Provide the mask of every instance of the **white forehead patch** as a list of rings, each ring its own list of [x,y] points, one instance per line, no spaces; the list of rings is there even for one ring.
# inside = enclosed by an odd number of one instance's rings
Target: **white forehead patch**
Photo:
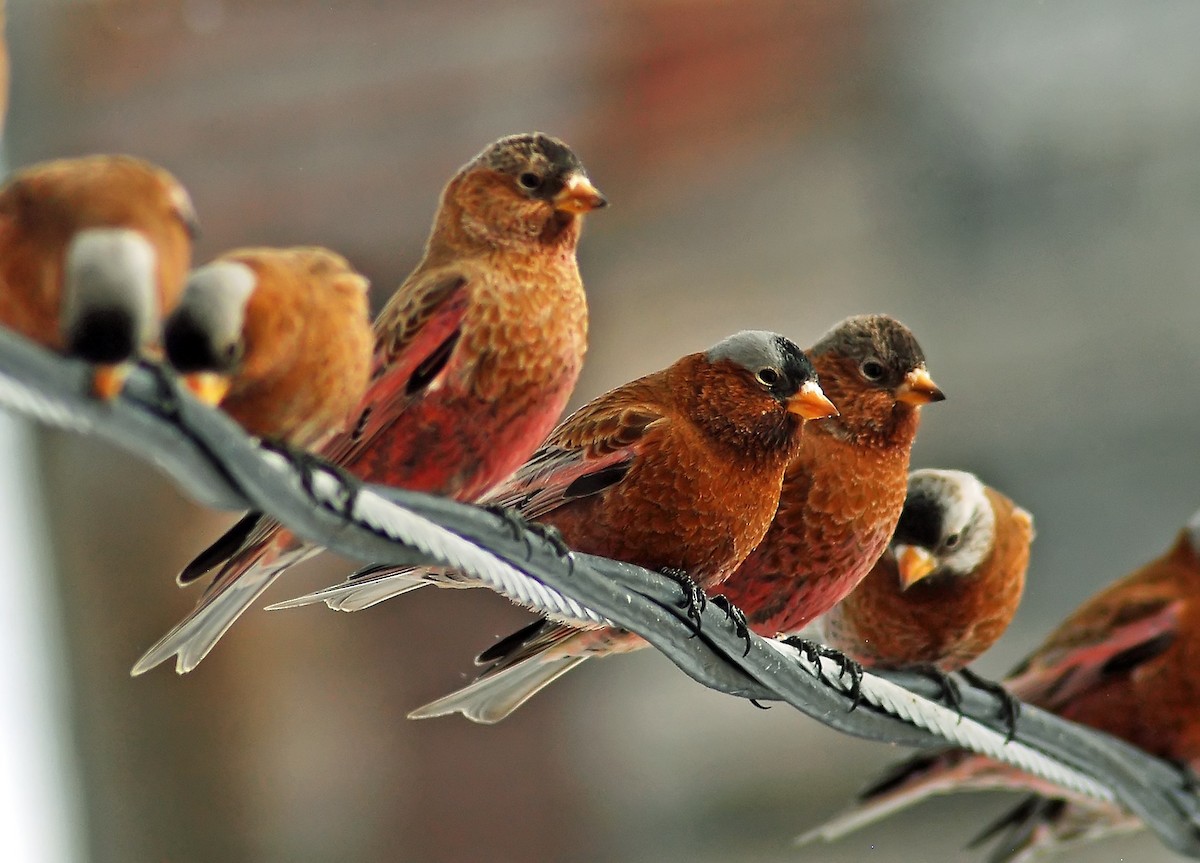
[[[244,263],[233,261],[218,261],[196,269],[189,276],[179,310],[187,314],[208,336],[214,345],[234,342],[241,337],[247,301],[256,287],[257,277],[253,269]]]
[[[156,287],[156,254],[152,245],[140,232],[125,228],[94,228],[77,231],[68,246],[65,259],[62,322],[63,332],[70,332],[86,312],[99,308],[117,308],[129,312],[136,323],[140,343],[147,344],[156,338],[156,323],[159,317],[158,298]]]
[[[972,474],[956,470],[924,469],[910,473],[909,494],[916,490],[941,503],[943,510],[941,541],[956,533],[961,540],[955,548],[942,553],[938,568],[964,574],[974,571],[990,553],[995,533],[995,515],[982,482]]]

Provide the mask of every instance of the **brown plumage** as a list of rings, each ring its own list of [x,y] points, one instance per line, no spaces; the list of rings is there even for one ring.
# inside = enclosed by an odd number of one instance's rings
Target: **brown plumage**
[[[607,203],[589,180],[577,156],[562,142],[539,132],[498,139],[460,169],[445,187],[422,260],[378,316],[372,377],[349,430],[327,441],[320,454],[365,480],[475,501],[511,473],[541,444],[564,408],[579,373],[586,347],[587,308],[575,255],[584,213]],[[176,654],[180,674],[194,667],[242,612],[285,568],[318,552],[270,520],[250,516],[198,556],[181,574],[182,582],[197,579],[214,567],[221,567],[196,609],[143,656],[133,669],[137,675]]]
[[[922,470],[910,474],[906,501],[890,546],[863,581],[819,621],[824,642],[869,667],[935,666],[945,672],[959,670],[988,649],[1007,630],[1022,595],[1033,533],[1031,516],[999,492],[981,483],[975,476],[958,471]]]
[[[40,163],[17,172],[0,191],[0,323],[48,348],[101,364],[95,383],[98,394],[109,398],[119,390],[124,375],[116,368],[159,340],[161,320],[178,302],[190,260],[195,217],[187,192],[169,173],[142,160],[127,156],[102,155]]]
[[[703,588],[716,587],[765,534],[777,501],[784,468],[795,452],[804,418],[827,416],[835,410],[819,389],[811,364],[794,344],[772,333],[750,331],[734,335],[705,352],[686,356],[667,369],[612,390],[575,413],[552,433],[547,443],[489,499],[559,530],[567,544],[577,550],[619,559],[650,568],[678,570]],[[415,718],[459,712],[479,722],[497,722],[541,688],[588,656],[636,649],[645,643],[628,631],[608,629],[584,630],[542,619],[484,653],[480,659],[494,664],[474,684],[411,714]]]
[[[1003,683],[1010,692],[1024,701],[1125,740],[1161,758],[1200,770],[1200,581],[1200,516],[1198,512],[1166,553],[1095,595],[1069,616]],[[804,837],[833,839],[933,795],[961,791],[1004,789],[1031,791],[1036,794],[986,831],[980,839],[1004,833],[991,861],[1026,860],[1059,846],[1141,827],[1137,819],[1118,807],[1071,799],[1050,783],[974,754],[955,751],[919,756],[890,770],[886,779],[864,793],[859,806]]]
[[[204,400],[219,405],[252,434],[303,448],[315,446],[332,434],[345,429],[365,391],[369,376],[373,339],[368,306],[368,283],[342,256],[321,247],[302,247],[286,249],[254,248],[231,251],[191,274],[181,303],[164,325],[164,343],[169,362],[185,375],[186,384]]]
[[[785,475],[778,509],[767,536],[721,588],[729,600],[744,612],[752,628],[761,635],[794,634],[846,596],[870,570],[890,539],[905,499],[910,451],[919,424],[918,407],[945,398],[926,372],[924,353],[907,327],[885,314],[852,317],[835,326],[808,352],[828,397],[839,407],[839,416],[811,422]]]

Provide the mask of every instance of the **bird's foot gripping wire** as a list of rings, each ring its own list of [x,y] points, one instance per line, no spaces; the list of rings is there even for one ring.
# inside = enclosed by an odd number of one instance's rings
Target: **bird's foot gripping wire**
[[[917,665],[906,666],[904,670],[932,681],[939,687],[938,699],[942,701],[962,718],[962,702],[961,691],[958,684],[948,674],[932,664],[915,664]]]
[[[701,616],[707,604],[708,600],[702,589],[684,570],[673,567],[668,567],[660,570],[661,574],[674,581],[680,586],[683,592],[683,596],[678,606],[686,611],[687,618],[692,622],[695,633],[699,633],[701,626]]]
[[[300,477],[301,487],[313,501],[330,509],[344,518],[351,518],[358,495],[362,487],[362,481],[342,468],[306,451],[281,442],[264,440],[261,446],[282,456],[294,465]],[[330,500],[316,492],[315,485],[315,477],[318,471],[337,479],[338,487]]]
[[[483,509],[499,518],[509,530],[512,539],[523,543],[527,560],[533,556],[534,549],[530,539],[531,534],[549,545],[558,558],[567,562],[569,574],[574,571],[574,555],[563,539],[561,533],[556,527],[529,520],[511,507],[500,505],[484,505]]]
[[[861,686],[864,670],[860,664],[841,652],[800,636],[793,636],[783,639],[784,643],[796,649],[808,659],[815,666],[818,679],[829,684],[833,682],[825,674],[821,659],[828,659],[837,664],[837,678],[843,682],[849,676],[849,684],[844,688],[851,701],[848,712],[855,710],[861,702]]]
[[[164,364],[142,358],[137,361],[137,365],[148,372],[155,384],[154,393],[155,401],[153,408],[165,419],[177,426],[182,422],[182,409],[178,389],[174,375]]]
[[[735,627],[736,636],[745,641],[745,648],[742,655],[748,656],[752,645],[747,618],[744,613],[723,594],[717,594],[710,599],[713,605],[722,610]]]
[[[1005,724],[1006,730],[1005,742],[1010,742],[1016,737],[1016,725],[1020,712],[1021,702],[1000,683],[982,677],[967,667],[958,671],[964,679],[972,686],[989,693],[996,697],[1000,703],[999,712]]]

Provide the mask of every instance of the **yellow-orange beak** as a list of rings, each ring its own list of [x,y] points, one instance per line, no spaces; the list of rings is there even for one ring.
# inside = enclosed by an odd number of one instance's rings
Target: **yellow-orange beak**
[[[553,199],[553,204],[556,210],[578,214],[607,206],[607,200],[583,173],[573,173],[567,180],[563,188]]]
[[[185,387],[195,395],[197,399],[206,404],[215,407],[223,401],[231,386],[231,379],[226,376],[210,372],[198,372],[184,376],[183,380]]]
[[[101,400],[110,401],[115,398],[121,391],[129,374],[130,368],[128,364],[123,363],[115,365],[99,365],[95,367],[92,379],[92,390],[94,395]]]
[[[839,412],[835,405],[827,398],[818,384],[810,381],[803,384],[797,392],[787,401],[787,410],[791,413],[796,414],[807,420],[816,419],[833,416],[837,416]]]
[[[893,549],[897,562],[900,584],[903,591],[908,589],[934,571],[937,565],[933,556],[926,550],[917,546],[902,544],[896,544]]]
[[[941,389],[936,385],[924,366],[911,370],[906,376],[904,380],[895,391],[895,400],[915,406],[919,406],[944,400],[945,396]]]

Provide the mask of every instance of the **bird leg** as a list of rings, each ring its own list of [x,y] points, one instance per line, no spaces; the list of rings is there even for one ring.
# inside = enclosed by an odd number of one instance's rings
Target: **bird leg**
[[[707,597],[699,586],[688,574],[685,570],[673,567],[667,567],[660,570],[661,574],[676,582],[683,589],[683,596],[678,606],[686,610],[686,615],[694,624],[695,633],[699,633],[701,626],[701,615],[707,604]]]
[[[566,543],[560,530],[555,526],[538,522],[525,521],[525,528],[548,544],[559,558],[565,559],[572,556],[572,551]]]
[[[154,406],[163,418],[179,426],[182,419],[182,409],[177,388],[172,375],[163,365],[143,358],[138,361],[138,365],[149,373],[155,384],[155,395],[157,402]]]
[[[752,645],[747,619],[744,613],[723,594],[719,594],[711,597],[712,604],[723,611],[728,619],[734,624],[736,637],[745,640],[745,648],[743,652],[743,657],[748,656]]]
[[[938,699],[945,702],[947,706],[962,717],[962,707],[961,692],[958,685],[948,674],[932,664],[919,664],[907,666],[902,670],[930,679],[939,686]]]
[[[299,473],[301,486],[305,493],[316,502],[323,504],[342,517],[348,519],[352,516],[353,507],[362,486],[362,481],[339,466],[326,461],[308,451],[290,445],[281,441],[263,439],[262,444],[263,448],[281,455],[292,463]],[[338,479],[339,488],[331,504],[318,498],[314,486],[314,477],[319,470]]]
[[[838,664],[838,681],[841,682],[847,675],[851,680],[845,690],[851,701],[848,712],[854,711],[861,702],[861,686],[864,670],[861,665],[843,653],[811,640],[798,636],[792,636],[784,639],[783,643],[793,647],[799,651],[811,662],[815,665],[818,679],[830,685],[835,685],[831,679],[825,675],[821,659],[830,659]]]
[[[1005,743],[1010,742],[1014,739],[1016,732],[1016,722],[1020,712],[1021,702],[1014,696],[1001,684],[980,676],[969,668],[963,668],[958,672],[970,685],[989,693],[996,697],[1000,703],[1000,714],[1007,728]]]
[[[492,504],[481,507],[486,511],[498,517],[509,530],[514,541],[521,540],[525,548],[525,560],[531,559],[533,552],[533,547],[529,537],[529,533],[535,533],[541,535],[531,522],[525,518],[517,511],[510,507],[498,504]]]

